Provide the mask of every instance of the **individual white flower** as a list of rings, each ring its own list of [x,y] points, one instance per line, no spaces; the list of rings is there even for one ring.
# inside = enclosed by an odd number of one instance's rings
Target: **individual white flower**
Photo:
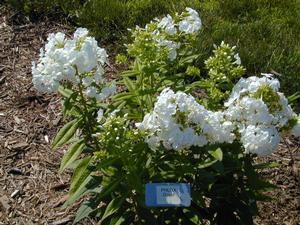
[[[74,39],[78,39],[86,37],[88,34],[88,30],[85,28],[77,28],[75,32],[74,33]]]
[[[242,113],[242,120],[244,120],[247,125],[251,124],[255,125],[260,124],[264,124],[268,125],[272,123],[273,118],[272,114],[269,113],[268,106],[264,103],[262,99],[257,99],[245,96],[245,97],[241,99],[238,105],[239,108],[240,106],[240,110]]]
[[[102,79],[102,75],[104,74],[104,70],[103,67],[99,66],[98,66],[96,71],[95,73],[95,77],[94,75],[95,82],[96,84],[100,84],[103,80]]]
[[[117,89],[116,85],[114,82],[109,85],[111,86],[107,86],[103,88],[102,89],[100,93],[99,93],[95,96],[98,101],[102,101],[112,95],[116,93]]]
[[[224,114],[221,112],[213,112],[207,111],[207,114],[205,118],[205,122],[206,122],[203,126],[203,133],[207,138],[210,143],[232,143],[235,138],[235,136],[233,133],[234,128],[233,124],[229,121],[224,120]]]
[[[178,43],[175,42],[162,39],[162,40],[159,41],[159,44],[162,46],[166,47],[169,51],[169,53],[168,58],[172,61],[176,59],[177,55],[177,49],[179,49],[181,45],[182,44]]]
[[[241,65],[241,59],[238,53],[234,55],[234,57],[236,60],[236,64]]]
[[[103,48],[98,47],[97,49],[97,53],[98,61],[101,65],[103,65],[107,63],[108,63],[108,55],[105,49]]]
[[[160,145],[160,141],[158,137],[156,136],[149,136],[151,137],[146,137],[145,140],[146,143],[148,143],[149,147],[153,149],[154,148],[158,148]]]
[[[78,84],[79,83],[79,79],[80,78],[76,77],[76,71],[74,67],[70,65],[66,64],[65,66],[64,64],[63,74],[65,75],[65,79],[69,80],[70,81],[75,84]]]
[[[171,89],[167,88],[161,92],[161,93],[154,107],[154,111],[157,112],[162,115],[174,115],[176,112],[176,107],[177,107],[175,103],[175,95],[174,93]]]
[[[159,28],[163,28],[168,34],[173,35],[176,33],[176,28],[173,20],[171,16],[168,14],[167,16],[161,19],[161,21],[159,21],[158,26]]]
[[[154,113],[149,113],[145,115],[142,122],[141,123],[137,123],[135,124],[138,129],[145,131],[146,129],[153,130],[158,129],[158,124],[155,122],[157,121],[156,116],[158,116]]]
[[[97,118],[96,119],[98,123],[102,120],[104,112],[103,109],[99,109],[97,113]]]
[[[189,8],[186,8],[186,10],[189,14],[190,15],[186,17],[181,21],[179,23],[179,29],[181,32],[190,33],[190,34],[193,33],[197,32],[201,29],[202,25],[202,23],[198,13],[193,9]]]
[[[91,98],[95,98],[97,95],[97,89],[95,87],[91,86],[89,87],[87,87],[86,91],[86,95]]]
[[[97,63],[97,43],[95,39],[90,37],[85,37],[84,41],[80,41],[80,48],[75,48],[70,54],[70,59],[69,59],[71,64],[76,66],[77,69],[80,74],[83,73],[88,72],[92,70],[96,67]]]
[[[298,117],[298,121],[296,125],[292,128],[291,133],[293,135],[296,137],[299,137],[300,135],[300,114]]]
[[[53,53],[55,49],[59,48],[63,48],[66,40],[65,39],[65,34],[59,32],[55,34],[54,33],[50,33],[48,36],[46,45],[45,46],[45,51],[49,54]]]
[[[83,85],[86,87],[90,86],[92,84],[93,80],[91,77],[84,77],[82,80]]]
[[[250,125],[246,127],[246,128],[241,134],[241,142],[242,142],[245,149],[245,153],[250,153],[260,155],[268,155],[275,151],[278,146],[280,142],[280,137],[278,132],[275,127],[267,127]]]
[[[296,115],[289,104],[288,103],[288,99],[283,95],[285,94],[281,93],[277,92],[280,98],[279,102],[280,106],[280,109],[279,109],[273,113],[274,115],[273,124],[279,127],[283,127],[288,123],[289,119],[295,117]]]

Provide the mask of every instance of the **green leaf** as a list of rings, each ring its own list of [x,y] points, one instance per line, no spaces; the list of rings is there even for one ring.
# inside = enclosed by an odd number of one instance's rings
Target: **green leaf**
[[[125,100],[130,99],[136,96],[137,95],[127,92],[123,92],[125,93],[121,93],[114,95],[116,96],[113,96],[114,101],[121,101]]]
[[[115,198],[110,202],[106,208],[106,209],[100,221],[99,222],[100,224],[107,218],[112,215],[119,210],[119,209],[123,203],[126,197],[126,195],[118,198]]]
[[[259,163],[252,166],[256,169],[262,169],[275,168],[280,166],[280,164],[276,162],[269,162],[265,163]]]
[[[70,97],[73,92],[71,89],[66,88],[62,86],[59,86],[58,91],[63,97],[68,98]]]
[[[141,73],[139,71],[133,70],[130,70],[122,72],[121,76],[128,77],[135,77],[139,75]]]
[[[102,191],[98,193],[97,198],[101,199],[109,194],[110,194],[117,188],[120,183],[124,178],[123,177],[119,177],[119,178],[113,181],[109,181],[111,182],[100,190]]]
[[[76,131],[81,121],[81,117],[80,119],[76,119],[69,122],[63,127],[60,130],[57,134],[53,141],[52,146],[54,148],[56,148],[64,144],[72,138]]]
[[[70,193],[71,194],[75,193],[81,185],[86,179],[89,175],[90,175],[91,171],[87,169],[92,158],[89,156],[84,158],[83,158],[75,170],[71,180]]]
[[[217,160],[220,161],[222,161],[223,157],[223,153],[221,149],[222,148],[217,148],[217,149],[209,151],[208,151],[210,154],[211,155]]]
[[[78,101],[77,96],[78,98],[78,94],[77,92],[73,92],[67,99],[66,97],[63,103],[63,113],[64,115],[68,115],[73,116],[73,114],[76,118],[76,116],[81,114],[81,110],[79,106],[78,105]]]
[[[98,171],[101,169],[111,165],[119,159],[117,158],[109,158],[105,159],[101,161],[96,165],[95,170]]]
[[[295,102],[296,100],[300,98],[300,91],[298,91],[293,94],[287,97],[288,99],[288,101],[290,104]]]
[[[193,55],[186,57],[180,59],[179,61],[179,65],[184,65],[186,63],[192,63],[198,56],[199,58],[199,54],[195,55]]]
[[[87,165],[88,166],[91,159],[91,157],[87,157],[83,159],[82,159],[75,170],[72,179],[72,181],[69,193],[69,197],[62,207],[62,208],[66,208],[69,205],[73,203],[85,194],[95,192],[100,192],[102,188],[101,187],[96,179],[91,175],[92,171],[87,169]]]
[[[216,163],[217,161],[218,163],[218,160],[214,160],[212,161],[208,161],[202,162],[196,167],[200,169],[206,168]]]
[[[84,140],[82,139],[79,140],[73,144],[65,154],[62,159],[60,167],[59,172],[61,172],[65,169],[69,167],[77,158],[81,153],[85,146]]]
[[[97,171],[112,164],[117,159],[107,159],[102,161],[96,166],[94,170],[90,170],[87,168],[92,157],[88,157],[81,160],[76,169],[72,178],[72,183],[70,188],[69,197],[68,199],[62,207],[64,208],[77,200],[85,194],[94,192],[97,193],[97,199],[100,199],[104,197],[109,194],[116,188],[123,178],[122,177],[113,181],[108,185],[104,187],[100,186],[99,182],[92,175],[93,171]]]
[[[134,84],[129,78],[125,77],[123,78],[124,82],[124,83],[130,92],[135,92],[136,88]]]
[[[124,221],[125,223],[125,218],[122,216],[118,217],[116,217],[112,219],[111,220],[109,225],[121,225]]]
[[[96,210],[97,206],[97,202],[93,200],[84,202],[85,203],[81,204],[80,208],[77,210],[75,220],[74,218],[73,224],[75,224],[81,220],[87,217],[93,212]]]
[[[72,204],[84,195],[86,194],[94,191],[94,189],[90,189],[92,188],[88,185],[92,180],[93,178],[92,176],[88,176],[80,185],[74,193],[70,194],[66,202],[63,204],[62,209],[64,209],[68,206]],[[97,188],[101,190],[101,187],[99,187],[99,183],[97,187]]]

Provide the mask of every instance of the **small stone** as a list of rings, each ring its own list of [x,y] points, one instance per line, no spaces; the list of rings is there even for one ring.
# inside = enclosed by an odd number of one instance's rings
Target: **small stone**
[[[49,139],[48,135],[45,135],[44,138],[46,143],[49,143]]]
[[[20,194],[20,190],[16,189],[18,190],[16,190],[11,194],[11,198],[13,198]]]

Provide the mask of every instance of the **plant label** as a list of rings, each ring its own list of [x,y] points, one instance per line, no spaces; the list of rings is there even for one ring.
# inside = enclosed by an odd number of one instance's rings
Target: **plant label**
[[[147,183],[146,186],[145,198],[146,200],[146,206],[151,207],[189,207],[191,203],[191,191],[190,184],[186,183]]]

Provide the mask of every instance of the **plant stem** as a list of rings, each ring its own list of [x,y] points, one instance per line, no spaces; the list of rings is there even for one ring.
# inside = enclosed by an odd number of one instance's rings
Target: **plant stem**
[[[86,129],[86,130],[88,134],[88,139],[92,141],[94,144],[96,148],[96,150],[100,150],[100,147],[97,141],[92,135],[93,133],[92,128],[92,124],[90,123],[92,118],[89,115],[89,113],[87,107],[87,103],[83,94],[82,86],[82,82],[80,78],[80,82],[78,86],[79,87],[79,91],[81,103],[83,106],[84,113],[83,117],[85,121]]]

